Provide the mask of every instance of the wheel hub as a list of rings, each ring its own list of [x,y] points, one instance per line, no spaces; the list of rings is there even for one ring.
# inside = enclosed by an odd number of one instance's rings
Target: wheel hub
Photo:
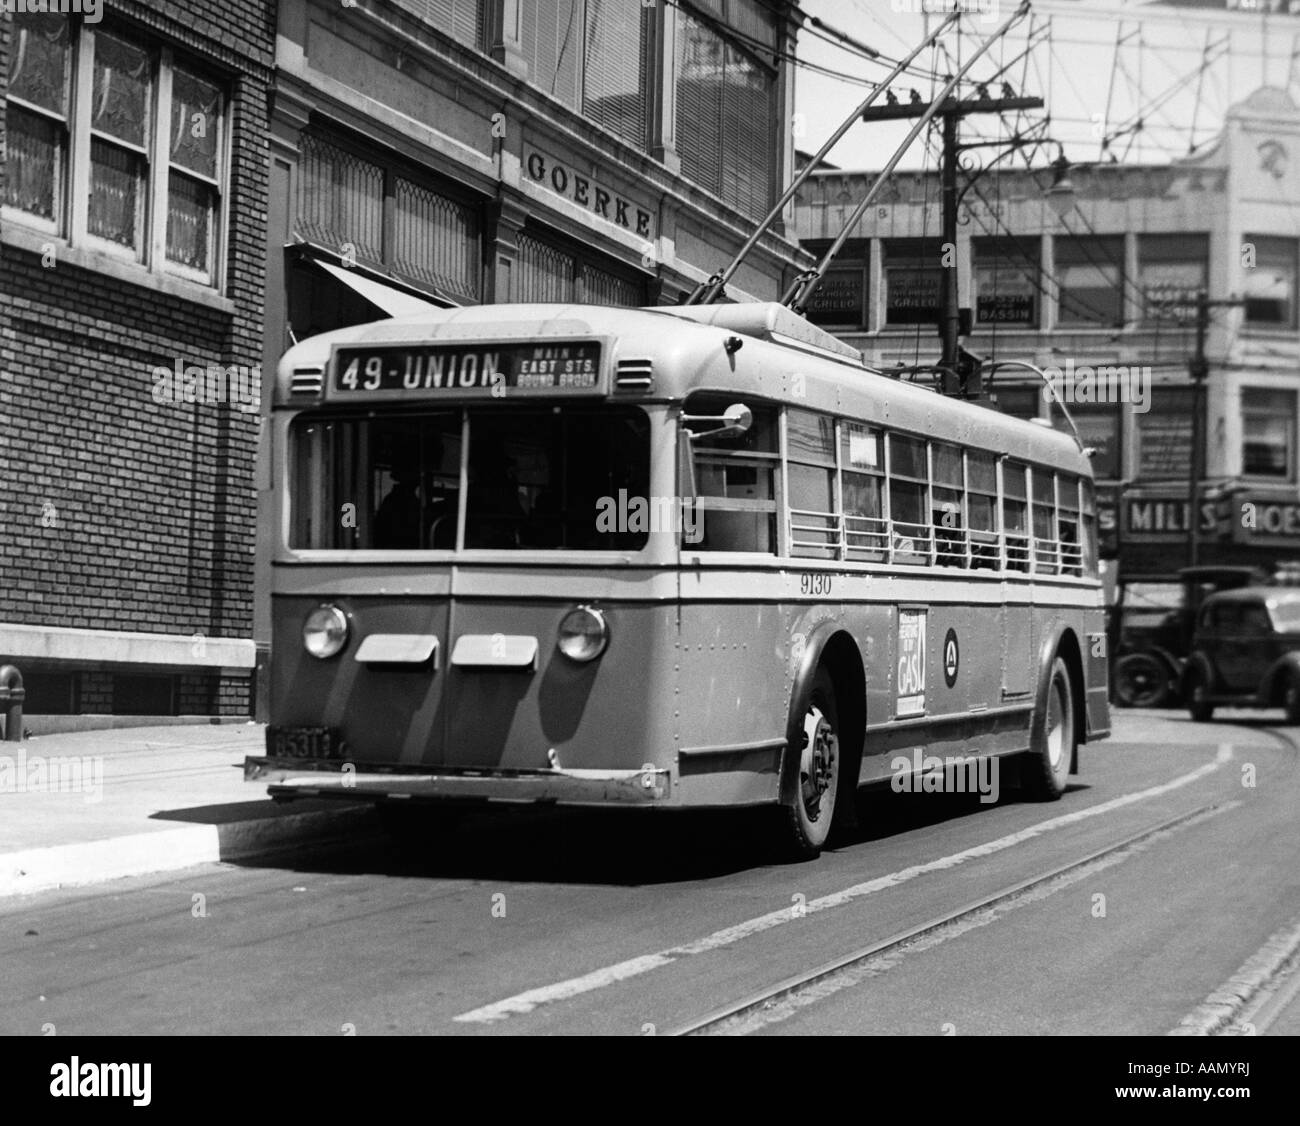
[[[819,815],[822,799],[832,783],[837,747],[837,740],[834,730],[818,707],[813,705],[806,716],[804,726],[804,744],[801,757],[801,782],[802,800],[810,818],[814,819]]]

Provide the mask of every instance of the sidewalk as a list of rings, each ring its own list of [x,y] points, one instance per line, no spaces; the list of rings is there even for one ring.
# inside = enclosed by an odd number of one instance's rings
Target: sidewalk
[[[85,884],[264,853],[305,841],[373,830],[374,813],[367,805],[316,799],[281,805],[268,800],[264,786],[243,782],[242,767],[245,755],[263,753],[264,726],[252,724],[173,726],[79,732],[34,737],[23,743],[0,743],[0,896]]]

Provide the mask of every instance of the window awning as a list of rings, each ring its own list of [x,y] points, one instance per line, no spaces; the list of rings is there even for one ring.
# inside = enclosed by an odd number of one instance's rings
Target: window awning
[[[315,263],[353,291],[391,317],[416,314],[442,309],[444,306],[422,299],[395,287],[383,283],[356,271],[316,258]]]

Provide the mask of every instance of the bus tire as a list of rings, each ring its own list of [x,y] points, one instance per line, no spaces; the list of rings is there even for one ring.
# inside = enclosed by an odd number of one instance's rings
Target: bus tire
[[[1035,720],[1031,738],[1031,749],[1026,759],[1023,780],[1026,791],[1036,800],[1051,801],[1059,799],[1065,791],[1076,748],[1076,722],[1074,692],[1067,664],[1059,654],[1053,660],[1046,687],[1046,696]]]
[[[792,860],[814,859],[825,845],[830,834],[839,789],[842,758],[840,743],[839,715],[834,682],[826,665],[818,667],[801,716],[797,718],[798,736],[789,747],[797,774],[794,803],[779,808],[783,839],[783,852]]]

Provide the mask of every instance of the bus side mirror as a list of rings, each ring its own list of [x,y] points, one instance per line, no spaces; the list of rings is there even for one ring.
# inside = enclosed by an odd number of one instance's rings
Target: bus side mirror
[[[744,404],[734,403],[727,407],[720,416],[693,415],[682,414],[681,423],[691,438],[728,433],[745,433],[751,428],[753,421],[752,411]],[[707,429],[697,431],[691,428],[696,425],[707,426]]]

